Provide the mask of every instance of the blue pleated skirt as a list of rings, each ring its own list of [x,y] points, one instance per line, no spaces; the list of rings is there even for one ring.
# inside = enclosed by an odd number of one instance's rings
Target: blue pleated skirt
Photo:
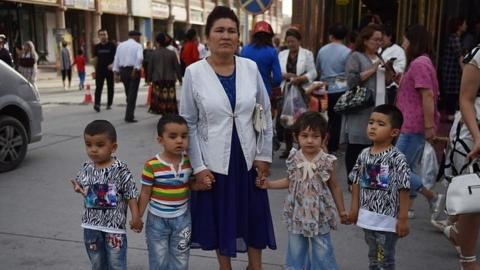
[[[232,136],[231,151],[228,175],[214,173],[215,181],[211,190],[205,191],[192,191],[191,198],[192,232],[192,248],[200,248],[204,250],[218,250],[222,256],[236,257],[236,252],[246,252],[248,247],[259,249],[276,249],[276,245],[267,191],[256,187],[255,182],[257,174],[254,168],[248,171],[246,163],[235,126],[234,125]]]

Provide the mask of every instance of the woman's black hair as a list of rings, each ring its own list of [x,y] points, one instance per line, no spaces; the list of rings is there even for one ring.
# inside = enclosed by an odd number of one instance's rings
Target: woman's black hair
[[[192,28],[191,28],[187,31],[186,36],[186,40],[190,41],[195,39],[197,35],[196,30]]]
[[[286,31],[285,38],[288,38],[286,37],[291,36],[295,38],[300,41],[301,41],[302,37],[300,32],[298,32],[300,31],[294,28],[291,28]]]
[[[307,112],[303,114],[296,120],[296,121],[293,128],[294,133],[297,140],[298,140],[299,133],[304,130],[311,129],[311,130],[320,132],[323,140],[325,138],[328,131],[328,125],[327,121],[320,113],[316,112]]]
[[[239,20],[233,10],[228,7],[224,6],[216,6],[212,11],[207,18],[205,29],[205,33],[207,37],[209,36],[211,29],[216,21],[223,18],[230,19],[236,23],[237,32],[239,35]]]
[[[164,33],[158,33],[156,37],[156,41],[159,45],[163,47],[167,47],[169,45],[169,41],[166,37]]]
[[[273,43],[272,41],[273,35],[265,32],[258,32],[258,33],[253,34],[251,43],[256,47],[262,47],[269,46],[273,47]]]
[[[431,37],[429,33],[426,28],[422,25],[418,24],[408,26],[405,32],[405,36],[409,42],[409,45],[406,51],[407,63],[407,67],[411,61],[416,58],[424,54],[431,55]]]

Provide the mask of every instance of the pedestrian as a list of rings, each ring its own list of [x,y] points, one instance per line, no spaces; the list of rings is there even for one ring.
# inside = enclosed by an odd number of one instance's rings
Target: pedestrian
[[[186,38],[181,49],[180,56],[181,61],[183,61],[184,69],[201,58],[200,57],[198,47],[197,35],[196,30],[192,28],[188,30],[186,34]]]
[[[130,225],[131,229],[137,232],[141,231],[143,225],[138,212],[137,197],[138,193],[133,176],[125,163],[113,156],[117,148],[116,131],[113,125],[105,120],[95,120],[87,125],[84,132],[84,138],[87,154],[90,159],[83,164],[75,179],[71,180],[75,192],[80,193],[84,198],[84,212],[81,225],[84,230],[84,240],[87,253],[93,269],[105,269],[109,268],[122,269],[127,269],[127,233],[126,229],[127,205],[130,209],[132,218]]]
[[[328,130],[329,134],[328,145],[328,152],[333,153],[337,151],[339,146],[340,134],[342,118],[341,114],[334,112],[333,108],[340,97],[347,89],[347,85],[345,71],[345,65],[351,50],[343,44],[343,42],[348,32],[347,28],[342,23],[337,23],[329,26],[329,43],[319,49],[316,60],[316,67],[320,77],[320,80],[328,85]]]
[[[436,141],[436,132],[440,119],[440,115],[437,109],[439,90],[438,82],[435,68],[429,56],[431,49],[429,34],[425,27],[420,25],[412,25],[407,28],[403,39],[402,46],[405,50],[407,59],[407,66],[406,71],[400,83],[396,101],[396,105],[401,111],[405,119],[405,123],[402,127],[396,146],[405,156],[412,171],[410,179],[411,185],[410,193],[412,198],[410,202],[408,214],[410,219],[414,217],[413,203],[418,191],[428,200],[431,212],[437,209],[442,199],[437,193],[424,187],[420,176],[420,161],[426,141],[432,144]]]
[[[480,119],[480,55],[479,44],[465,58],[465,65],[461,79],[460,92],[460,113],[457,113],[450,133],[450,142],[459,139],[458,143],[454,145],[455,149],[450,148],[451,153],[446,153],[447,157],[451,156],[452,163],[445,171],[446,176],[453,177],[462,174],[466,174],[471,173],[467,170],[462,171],[462,168],[470,162],[474,162],[478,163],[478,159],[480,152],[480,132],[478,122]],[[477,263],[476,250],[480,226],[480,213],[472,213],[458,215],[458,220],[455,224],[447,226],[444,231],[455,246],[460,246],[460,262],[463,270],[469,270],[480,269],[480,265]]]
[[[253,60],[257,65],[261,75],[262,75],[262,79],[269,96],[272,94],[272,87],[275,87],[279,86],[282,80],[282,76],[277,53],[273,46],[272,39],[274,35],[272,27],[265,21],[258,21],[255,25],[250,43],[242,49],[240,56]]]
[[[381,104],[385,104],[385,95],[381,95],[381,89],[377,89],[377,87],[385,84],[383,80],[376,75],[382,71],[378,71],[381,62],[377,54],[383,39],[382,28],[378,25],[373,24],[364,27],[357,37],[354,50],[348,57],[345,68],[348,89],[358,86],[363,86],[373,91],[375,103]],[[350,173],[361,151],[372,144],[365,131],[367,127],[370,115],[375,105],[373,105],[358,111],[342,114],[342,126],[340,136],[340,144],[347,143],[345,155],[345,160],[347,175]]]
[[[21,55],[19,59],[19,65],[18,69],[19,73],[23,75],[30,83],[35,84],[37,75],[37,67],[38,55],[35,49],[35,47],[32,41],[28,41],[24,44],[23,49]]]
[[[68,47],[67,48],[68,44],[66,41],[62,41],[62,48],[60,54],[60,70],[61,70],[63,86],[65,90],[70,89],[71,85],[71,75],[72,59],[70,51]],[[66,86],[65,81],[68,77],[68,89]]]
[[[290,28],[286,33],[285,41],[287,42],[288,49],[281,51],[278,56],[282,74],[283,81],[281,85],[281,89],[285,88],[285,84],[290,83],[292,88],[297,88],[302,93],[304,93],[303,89],[306,89],[313,81],[317,77],[317,73],[312,52],[301,47],[301,41],[302,37],[299,31],[295,28]],[[280,156],[280,158],[287,158],[293,145],[293,136],[292,132],[288,127],[282,131],[277,133],[278,136],[282,136],[278,133],[283,133],[283,137],[286,145],[286,148]],[[281,126],[277,121],[277,130]],[[283,95],[285,95],[287,91],[283,91]]]
[[[79,49],[78,52],[77,57],[76,55],[74,61],[73,66],[77,65],[76,66],[79,79],[79,90],[83,90],[84,89],[85,79],[85,70],[86,60],[83,51],[83,49]]]
[[[150,78],[149,79],[150,74],[148,72],[148,66],[150,62],[150,54],[154,51],[152,42],[147,40],[146,47],[143,51],[143,61],[142,65],[144,77],[145,84],[147,84],[147,80],[148,82]]]
[[[208,46],[211,52],[210,56],[191,65],[186,70],[182,90],[180,105],[180,115],[186,119],[189,129],[189,153],[196,180],[203,191],[192,191],[191,200],[192,228],[192,248],[199,248],[216,251],[220,270],[232,269],[230,257],[236,257],[237,252],[248,252],[248,270],[260,270],[262,249],[269,248],[276,249],[272,219],[266,190],[258,189],[255,185],[256,177],[266,177],[269,173],[269,169],[272,157],[272,135],[270,105],[266,90],[256,64],[251,60],[235,56],[239,40],[239,21],[233,10],[224,6],[216,6],[208,16],[205,28]],[[253,126],[252,116],[257,103],[263,107],[266,128],[257,140]]]
[[[133,30],[129,32],[129,39],[118,46],[113,64],[113,69],[117,81],[121,80],[124,86],[127,102],[126,112],[124,120],[128,123],[134,123],[138,121],[134,118],[134,113],[140,80],[140,72],[143,60],[143,49],[140,41],[141,33]]]
[[[393,105],[384,104],[374,108],[370,116],[366,132],[373,145],[363,150],[360,154],[349,176],[352,186],[351,210],[349,214],[349,222],[354,223],[363,229],[366,242],[368,246],[369,269],[395,269],[395,248],[397,239],[408,235],[409,229],[407,213],[409,201],[410,175],[410,169],[404,155],[393,145],[393,141],[399,136],[403,121],[402,113]]]
[[[157,44],[157,49],[150,54],[150,60],[148,68],[148,74],[150,74],[149,80],[147,82],[152,84],[152,97],[149,109],[149,112],[157,114],[178,114],[176,87],[176,80],[182,81],[182,79],[180,67],[176,53],[168,49],[169,43],[166,37],[163,33],[159,33],[156,38]]]
[[[342,223],[347,223],[347,214],[345,210],[342,192],[336,180],[336,157],[327,153],[322,149],[327,133],[327,121],[319,112],[306,112],[296,120],[294,131],[294,135],[299,144],[300,149],[292,149],[286,162],[287,170],[287,177],[275,181],[257,180],[257,187],[268,189],[283,189],[288,188],[288,192],[283,209],[283,218],[288,230],[288,242],[285,269],[304,269],[308,270],[321,269],[333,270],[338,269],[330,236],[330,230],[337,229],[337,214],[341,217]]]
[[[140,218],[148,207],[146,227],[146,237],[149,261],[149,269],[153,270],[160,269],[182,269],[187,270],[190,250],[191,226],[191,219],[189,207],[189,190],[195,188],[195,183],[192,179],[193,171],[189,157],[185,153],[188,146],[188,129],[186,120],[178,115],[164,115],[158,122],[157,126],[158,142],[164,151],[149,159],[145,164],[142,175],[142,187],[139,202]]]
[[[100,113],[101,99],[102,93],[105,80],[107,81],[107,110],[111,109],[113,103],[114,93],[114,83],[113,64],[116,52],[116,45],[108,39],[108,34],[107,30],[102,28],[97,31],[97,34],[100,40],[100,43],[96,44],[93,51],[93,55],[95,71],[95,82],[96,86],[95,93],[94,110]]]
[[[4,61],[6,64],[12,67],[13,67],[13,62],[12,57],[8,49],[5,47],[6,43],[6,37],[4,34],[0,34],[0,60]]]
[[[450,31],[443,55],[442,68],[442,80],[443,98],[448,121],[453,121],[455,112],[459,109],[458,105],[460,81],[463,67],[463,50],[461,42],[462,35],[467,31],[467,24],[465,18],[452,18],[450,21]]]
[[[388,25],[384,27],[384,31],[382,47],[379,50],[379,56],[383,59],[384,63],[388,63],[393,69],[394,74],[386,79],[385,86],[386,84],[387,104],[394,104],[397,95],[398,85],[396,81],[395,82],[396,77],[400,77],[404,73],[406,65],[406,57],[404,49],[400,46],[396,44],[395,34],[392,26]],[[383,68],[387,69],[390,67],[385,67]]]

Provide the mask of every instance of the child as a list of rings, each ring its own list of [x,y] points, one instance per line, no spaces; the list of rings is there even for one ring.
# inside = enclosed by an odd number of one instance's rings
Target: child
[[[82,220],[82,226],[84,230],[84,240],[88,256],[94,269],[112,268],[119,269],[126,269],[127,265],[126,260],[127,246],[126,229],[127,203],[133,217],[130,223],[132,230],[139,231],[142,227],[141,220],[138,214],[137,201],[137,191],[134,180],[126,164],[111,155],[117,150],[116,131],[112,124],[105,120],[95,120],[87,125],[84,132],[84,137],[87,154],[91,160],[84,163],[75,180],[71,180],[75,191],[83,195],[85,210]]]
[[[73,65],[75,65],[77,66],[77,70],[80,82],[79,85],[79,90],[83,90],[84,89],[85,75],[85,68],[86,62],[85,58],[83,54],[83,50],[81,49],[78,50],[78,55],[75,57]]]
[[[189,190],[190,180],[193,171],[188,156],[184,153],[188,146],[188,129],[186,120],[178,115],[164,115],[157,124],[158,143],[163,146],[164,151],[146,162],[143,170],[141,195],[139,201],[139,208],[140,216],[143,216],[148,204],[148,213],[146,225],[146,235],[150,269],[188,269],[188,263],[190,247],[191,221],[189,207]]]
[[[353,183],[351,209],[349,216],[349,221],[364,229],[365,239],[369,248],[368,252],[370,269],[395,269],[395,245],[398,237],[403,237],[409,234],[408,213],[410,180],[410,169],[403,154],[393,145],[393,141],[399,136],[403,120],[403,116],[399,109],[392,105],[380,105],[374,109],[369,119],[367,130],[369,139],[373,142],[372,146],[365,149],[361,152],[349,177]]]
[[[286,269],[315,269],[336,270],[337,266],[330,237],[330,230],[337,228],[336,212],[340,215],[343,224],[348,219],[344,208],[343,195],[336,181],[335,162],[337,157],[325,153],[322,149],[327,132],[327,122],[319,112],[307,112],[299,117],[294,126],[294,135],[300,145],[300,150],[292,149],[286,162],[287,166],[287,177],[276,181],[266,181],[257,178],[257,186],[262,188],[275,189],[289,188],[289,193],[285,201],[283,217],[289,231],[286,264]],[[311,255],[309,251],[311,247]]]

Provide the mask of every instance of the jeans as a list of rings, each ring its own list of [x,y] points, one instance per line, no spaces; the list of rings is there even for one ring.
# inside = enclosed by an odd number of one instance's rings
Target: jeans
[[[85,87],[84,86],[85,78],[85,73],[84,71],[82,72],[78,72],[78,76],[79,76],[80,83],[79,83],[81,88]]]
[[[392,232],[374,231],[372,230],[364,229],[365,240],[367,244],[369,249],[368,253],[369,261],[369,270],[395,270],[395,246],[398,239],[398,235]]]
[[[107,233],[102,231],[89,229],[84,229],[84,239],[86,250],[92,266],[92,270],[127,270],[127,261],[126,257],[127,251],[127,241],[126,234],[119,234]]]
[[[149,212],[147,217],[146,230],[146,240],[148,249],[149,267],[150,270],[175,270],[180,269],[187,270],[190,251],[191,229],[191,221],[190,212],[188,211],[179,217],[171,218],[165,218],[159,217]]]
[[[425,143],[425,138],[423,134],[401,133],[396,143],[396,147],[405,155],[407,162],[411,169],[410,184],[410,197],[416,197],[418,191],[423,188],[423,184],[422,180],[418,174],[417,170],[420,168],[418,166],[422,156]]]
[[[294,234],[289,231],[288,238],[288,243],[285,270],[334,270],[338,269],[330,237],[330,233],[328,233],[321,235],[320,234],[314,237],[305,237],[300,234]]]

